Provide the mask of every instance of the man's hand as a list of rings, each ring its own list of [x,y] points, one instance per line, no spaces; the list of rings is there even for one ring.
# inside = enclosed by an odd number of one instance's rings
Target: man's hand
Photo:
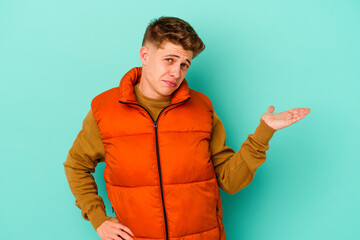
[[[99,226],[96,230],[99,236],[102,240],[123,240],[121,239],[129,240],[133,240],[134,235],[129,228],[120,223],[120,222],[116,217],[112,217],[112,218],[106,221]]]
[[[267,111],[261,117],[270,127],[276,130],[284,128],[289,126],[305,117],[306,115],[310,113],[310,108],[299,108],[291,109],[287,111],[279,113],[273,113],[275,108],[274,106],[270,106]]]

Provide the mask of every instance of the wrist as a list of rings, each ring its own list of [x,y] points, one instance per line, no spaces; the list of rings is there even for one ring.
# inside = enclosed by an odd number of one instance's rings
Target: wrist
[[[266,145],[269,142],[276,130],[271,127],[262,119],[260,119],[260,123],[256,129],[253,135],[254,138],[260,142]]]
[[[91,223],[95,230],[103,223],[111,218],[112,217],[107,216],[106,213],[105,209],[101,206],[98,206],[89,213],[88,212],[88,217]]]

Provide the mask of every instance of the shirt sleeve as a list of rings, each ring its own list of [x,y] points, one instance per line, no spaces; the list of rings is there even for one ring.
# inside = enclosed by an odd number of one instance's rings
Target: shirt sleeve
[[[65,168],[65,173],[71,190],[75,198],[75,205],[82,210],[81,211],[83,218],[90,221],[95,230],[105,221],[111,218],[111,217],[106,216],[105,206],[102,198],[98,195],[98,191],[96,183],[91,173],[95,172],[95,168],[99,162],[105,161],[105,150],[102,141],[100,137],[100,133],[92,113],[91,109],[83,121],[83,126],[81,130],[78,134],[69,152],[66,160],[63,164]]]
[[[217,114],[213,110],[213,124],[212,137],[210,143],[210,147],[212,155],[212,159],[214,166],[218,182],[221,189],[230,194],[234,194],[248,185],[253,179],[257,168],[264,163],[266,159],[266,155],[265,151],[269,149],[269,142],[276,130],[267,125],[265,121],[261,119],[259,124],[253,134],[249,134],[245,142],[241,145],[240,149],[237,153],[231,148],[226,145],[226,133],[223,125]]]

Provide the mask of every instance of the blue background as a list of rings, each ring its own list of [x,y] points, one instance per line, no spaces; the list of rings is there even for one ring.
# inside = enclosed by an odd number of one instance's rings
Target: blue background
[[[91,224],[83,219],[69,188],[62,165],[89,109],[92,98],[103,91],[117,86],[124,73],[134,66],[140,66],[139,51],[145,29],[150,20],[163,15],[180,17],[191,24],[206,44],[206,50],[195,58],[186,78],[191,88],[204,92],[212,99],[215,110],[224,124],[227,134],[227,144],[237,151],[243,142],[256,128],[262,115],[270,105],[275,105],[275,113],[298,107],[309,107],[312,111],[306,118],[287,128],[277,131],[271,141],[266,163],[258,169],[254,181],[234,196],[221,191],[224,209],[224,224],[228,239],[265,240],[296,239],[360,239],[359,143],[360,61],[360,2],[356,0],[319,0],[187,1],[105,1],[75,0],[51,1],[47,0],[19,1],[0,0],[0,48],[1,170],[0,239],[53,239],[99,239]],[[95,174],[100,194],[105,200],[108,214],[113,216],[102,177],[104,164],[99,164]]]

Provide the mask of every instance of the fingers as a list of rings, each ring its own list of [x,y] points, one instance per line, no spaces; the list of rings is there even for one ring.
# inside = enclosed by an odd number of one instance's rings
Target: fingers
[[[294,118],[299,120],[303,118],[308,114],[310,113],[310,109],[299,109],[298,111],[294,111],[293,114]]]
[[[123,225],[122,228],[124,230],[133,236],[134,236],[134,235],[131,230],[127,227]]]
[[[134,236],[134,235],[130,229],[124,225],[119,222],[120,223],[114,223],[113,225],[115,228],[126,232],[133,236]]]
[[[107,235],[112,239],[117,240],[134,240],[133,236],[130,235],[126,232],[122,230],[117,228],[113,228],[111,231],[111,234]]]
[[[294,123],[304,118],[307,114],[305,113],[298,113],[294,112],[296,113],[292,113],[290,117],[288,117],[288,121],[289,120],[293,123]]]
[[[304,118],[310,111],[310,109],[302,108],[298,108],[296,109],[292,109],[285,112],[279,113],[278,117],[277,118],[278,120],[282,120],[286,121],[285,127],[286,126],[288,126]]]
[[[123,231],[116,229],[114,231],[115,234],[114,239],[119,240],[117,239],[133,240],[135,239],[127,233]]]
[[[119,222],[117,223],[112,223],[112,225],[115,229],[114,228],[114,233],[116,233],[116,234],[121,236],[122,238],[127,240],[128,239],[133,239],[134,235],[130,229]]]
[[[297,108],[289,110],[289,112],[300,114],[305,114],[305,115],[309,113],[310,113],[310,108]]]
[[[279,113],[280,116],[284,118],[290,118],[294,115],[293,114],[292,112],[286,111],[287,112],[283,112]]]
[[[283,112],[280,113],[281,116],[285,118],[293,118],[294,116],[297,117],[299,116],[304,117],[308,114],[310,113],[310,108],[294,108],[296,109],[291,109],[287,111]]]
[[[275,109],[275,107],[274,106],[270,106],[267,111],[271,113],[273,113]]]
[[[130,229],[121,223],[120,222],[116,217],[109,219],[111,220],[110,222],[111,226],[112,226],[118,229],[123,230],[129,233],[133,236],[134,236],[134,235]]]

